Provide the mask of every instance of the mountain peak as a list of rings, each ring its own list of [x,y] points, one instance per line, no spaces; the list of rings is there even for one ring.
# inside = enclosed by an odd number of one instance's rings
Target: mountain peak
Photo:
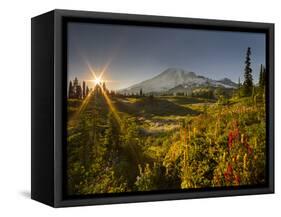
[[[226,78],[224,78],[218,81],[232,82],[230,79],[225,77]]]
[[[160,72],[159,76],[164,75],[179,75],[186,76],[195,77],[196,75],[195,73],[190,71],[186,71],[180,68],[169,68],[167,69],[161,73]]]
[[[144,93],[161,92],[166,92],[176,87],[181,87],[181,86],[185,89],[189,89],[207,86],[212,86],[216,87],[219,86],[223,86],[229,88],[234,88],[238,85],[230,80],[231,79],[226,78],[219,81],[214,80],[198,75],[191,71],[187,71],[180,68],[169,68],[152,78],[141,82],[120,91],[127,93],[138,93],[141,89]]]

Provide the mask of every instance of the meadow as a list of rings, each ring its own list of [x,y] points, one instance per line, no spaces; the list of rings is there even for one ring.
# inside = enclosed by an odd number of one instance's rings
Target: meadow
[[[113,94],[100,90],[94,90],[84,99],[68,99],[67,150],[67,187],[69,195],[81,195],[107,193],[129,192],[163,190],[235,186],[261,185],[266,183],[266,132],[265,101],[263,91],[257,91],[250,96],[238,96],[237,91],[230,97],[220,96],[214,99],[186,96],[124,96]]]

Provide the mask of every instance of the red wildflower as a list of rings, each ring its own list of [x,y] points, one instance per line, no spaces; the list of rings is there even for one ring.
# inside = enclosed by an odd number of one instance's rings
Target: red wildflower
[[[230,180],[230,178],[228,174],[226,173],[228,172],[224,172],[224,177],[226,182],[229,182]]]
[[[225,172],[224,173],[225,180],[228,182],[230,182],[232,178],[233,174],[233,169],[231,164],[229,163]]]
[[[247,150],[248,154],[251,155],[253,154],[253,149],[250,147],[248,147]]]
[[[239,131],[237,127],[235,130],[229,132],[228,137],[228,148],[231,149],[233,145],[234,140],[238,139],[239,137]]]
[[[239,131],[237,127],[233,132],[233,136],[236,140],[239,136]]]
[[[227,169],[227,173],[232,174],[233,173],[233,169],[231,164],[229,162]]]
[[[245,142],[244,145],[247,150],[247,151],[250,156],[253,152],[253,150],[247,142]]]
[[[239,185],[241,180],[241,179],[239,175],[235,175],[235,181],[237,185]]]

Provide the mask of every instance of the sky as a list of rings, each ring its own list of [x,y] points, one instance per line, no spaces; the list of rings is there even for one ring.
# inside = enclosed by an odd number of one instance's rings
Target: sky
[[[226,77],[237,83],[239,77],[243,83],[243,74],[245,58],[247,47],[251,47],[252,52],[251,59],[254,82],[258,82],[260,64],[265,65],[266,57],[266,37],[264,33],[237,32],[206,30],[185,29],[161,27],[155,27],[109,24],[81,23],[70,22],[68,25],[68,52],[67,62],[68,80],[72,80],[76,77],[80,80],[86,80],[89,86],[93,85],[91,81],[93,77],[89,69],[89,64],[98,76],[102,70],[106,69],[103,75],[103,79],[108,81],[106,86],[111,90],[116,90],[128,87],[132,85],[153,77],[159,74],[169,68],[179,68],[188,71],[192,71],[199,75],[218,80]]]

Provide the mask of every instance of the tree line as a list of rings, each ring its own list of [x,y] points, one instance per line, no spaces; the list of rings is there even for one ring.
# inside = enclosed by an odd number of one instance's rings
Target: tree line
[[[68,90],[68,98],[71,99],[83,99],[89,94],[90,90],[88,86],[85,81],[82,81],[82,87],[78,80],[76,76],[75,78],[72,82],[70,79]]]

